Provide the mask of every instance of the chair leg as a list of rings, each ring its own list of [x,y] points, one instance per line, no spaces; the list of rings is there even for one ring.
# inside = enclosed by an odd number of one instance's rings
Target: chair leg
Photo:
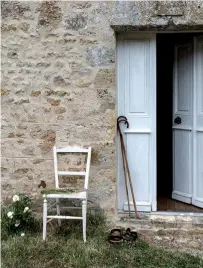
[[[43,241],[47,240],[46,239],[46,235],[47,223],[47,200],[45,197],[43,205]]]
[[[86,241],[86,209],[87,205],[86,207],[86,201],[82,201],[82,211],[83,225],[83,239],[85,243]]]
[[[56,200],[57,214],[58,215],[60,215],[60,202],[58,198]],[[61,226],[61,219],[58,219],[58,225]]]

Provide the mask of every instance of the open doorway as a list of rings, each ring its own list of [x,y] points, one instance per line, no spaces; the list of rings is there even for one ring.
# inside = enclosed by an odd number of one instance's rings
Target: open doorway
[[[194,36],[199,34],[178,33],[174,34],[157,34],[157,211],[194,212],[203,212],[203,209],[197,207],[190,204],[186,201],[175,198],[172,194],[174,187],[174,146],[178,146],[174,141],[174,133],[172,130],[174,123],[174,84],[175,48],[175,44],[191,44],[191,52],[192,54]],[[176,142],[179,139],[184,139],[183,132],[177,135]],[[184,155],[184,147],[180,147],[177,152]],[[185,165],[183,158],[179,161],[180,165]],[[180,100],[180,105],[184,105],[184,97],[181,103]],[[181,72],[187,70],[181,67]],[[192,147],[187,150],[190,154]],[[186,181],[182,182],[179,183],[190,183]],[[188,73],[193,72],[188,69]],[[191,62],[191,67],[192,69],[193,62]],[[185,59],[181,59],[182,63]],[[189,64],[186,61],[186,66]],[[177,166],[178,161],[176,161]],[[192,77],[191,82],[192,84]]]

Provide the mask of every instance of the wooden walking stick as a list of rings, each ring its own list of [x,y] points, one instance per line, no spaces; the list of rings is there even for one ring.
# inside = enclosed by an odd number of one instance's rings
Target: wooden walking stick
[[[117,120],[117,127],[120,135],[121,147],[122,154],[123,160],[124,174],[125,174],[127,168],[128,177],[131,191],[133,202],[135,213],[135,214],[138,219],[138,214],[136,204],[134,193],[131,176],[128,163],[126,150],[123,137],[119,124],[120,122],[124,122],[127,126],[128,129],[129,125],[129,124],[126,117],[122,116],[119,116]],[[126,187],[126,191],[128,199],[128,203],[129,215],[130,213],[130,208],[128,192],[128,187],[127,189]],[[127,182],[126,175],[123,176],[125,177],[125,186],[127,187]],[[125,166],[126,164],[126,168]]]
[[[135,198],[134,191],[132,183],[131,175],[130,172],[127,158],[126,149],[123,141],[123,148],[124,154],[126,165],[127,170],[128,174],[129,182],[131,190],[132,197],[133,201],[134,208],[136,217],[138,218],[138,214],[136,204]]]
[[[121,142],[121,147],[122,157],[123,163],[124,175],[125,183],[126,193],[128,205],[129,216],[130,218],[130,203],[128,191],[128,186],[126,174],[126,170],[125,159],[124,152],[122,148],[122,144]]]
[[[121,119],[121,117],[118,118],[117,123],[117,127],[120,137],[121,146],[122,158],[123,162],[124,178],[125,184],[126,194],[128,205],[129,217],[130,215],[130,203],[128,190],[128,186],[126,174],[126,170],[125,159],[122,143],[122,133],[119,125],[120,121],[119,123],[119,118]]]

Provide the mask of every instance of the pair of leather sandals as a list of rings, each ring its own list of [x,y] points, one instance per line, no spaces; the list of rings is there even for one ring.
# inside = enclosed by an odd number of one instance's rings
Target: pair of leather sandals
[[[129,228],[127,228],[125,232],[121,232],[123,231],[120,229],[112,229],[108,238],[108,241],[113,244],[115,244],[127,241],[128,242],[135,242],[137,238],[137,232],[129,230],[131,229]]]

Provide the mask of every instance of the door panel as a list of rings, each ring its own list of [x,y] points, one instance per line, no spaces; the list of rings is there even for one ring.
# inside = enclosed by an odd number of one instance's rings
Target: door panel
[[[194,121],[194,157],[193,186],[193,196],[192,203],[197,206],[203,208],[203,36],[195,37],[194,64],[194,86],[195,90]]]
[[[138,134],[133,133],[129,133],[128,135],[127,133],[127,142],[128,160],[132,178],[134,178],[134,183],[133,183],[135,194],[137,205],[141,202],[145,202],[145,204],[149,204],[150,202],[149,191],[150,193],[149,184],[149,169],[145,167],[149,167],[149,134],[145,134],[136,133]],[[127,210],[127,204],[126,202],[124,209],[126,208]],[[144,210],[142,209],[147,210],[139,206],[139,209]],[[140,178],[139,182],[136,181]],[[132,196],[131,199],[132,201]],[[133,210],[133,205],[132,208]]]
[[[193,99],[193,80],[192,76],[193,72],[193,46],[192,42],[188,42],[190,43],[178,44],[175,45],[174,72],[173,100],[173,187],[172,198],[181,201],[188,203],[192,203],[192,159],[191,155],[192,143],[193,109],[192,101]],[[175,121],[179,118],[179,120]]]
[[[145,73],[146,61],[148,60],[145,52],[149,44],[149,40],[145,39],[139,39],[141,40],[131,41],[132,40],[127,41],[127,44],[128,48],[127,52],[130,55],[126,55],[129,61],[129,76],[126,81],[127,83],[127,87],[126,104],[125,102],[126,107],[126,111],[131,114],[138,114],[145,113],[146,111],[146,98],[149,96],[146,96],[146,87],[145,82],[146,84],[146,78],[147,74]],[[144,55],[144,58],[141,57]]]
[[[189,166],[188,166],[192,159],[191,158],[191,131],[181,130],[174,130],[174,179],[175,177],[173,186],[175,190],[173,192],[173,198],[182,201],[182,202],[191,203],[191,193],[189,187],[189,183],[191,179],[191,175],[190,173]]]
[[[127,153],[132,180],[138,211],[147,211],[156,210],[156,39],[155,34],[131,34],[119,36],[118,41],[117,59],[118,87],[118,115],[125,115],[128,119],[130,125],[129,129],[123,129],[125,138],[125,143],[127,147]],[[128,208],[125,190],[123,172],[123,167],[120,149],[120,142],[118,139],[118,208],[122,210]],[[131,201],[131,209],[134,209]]]

